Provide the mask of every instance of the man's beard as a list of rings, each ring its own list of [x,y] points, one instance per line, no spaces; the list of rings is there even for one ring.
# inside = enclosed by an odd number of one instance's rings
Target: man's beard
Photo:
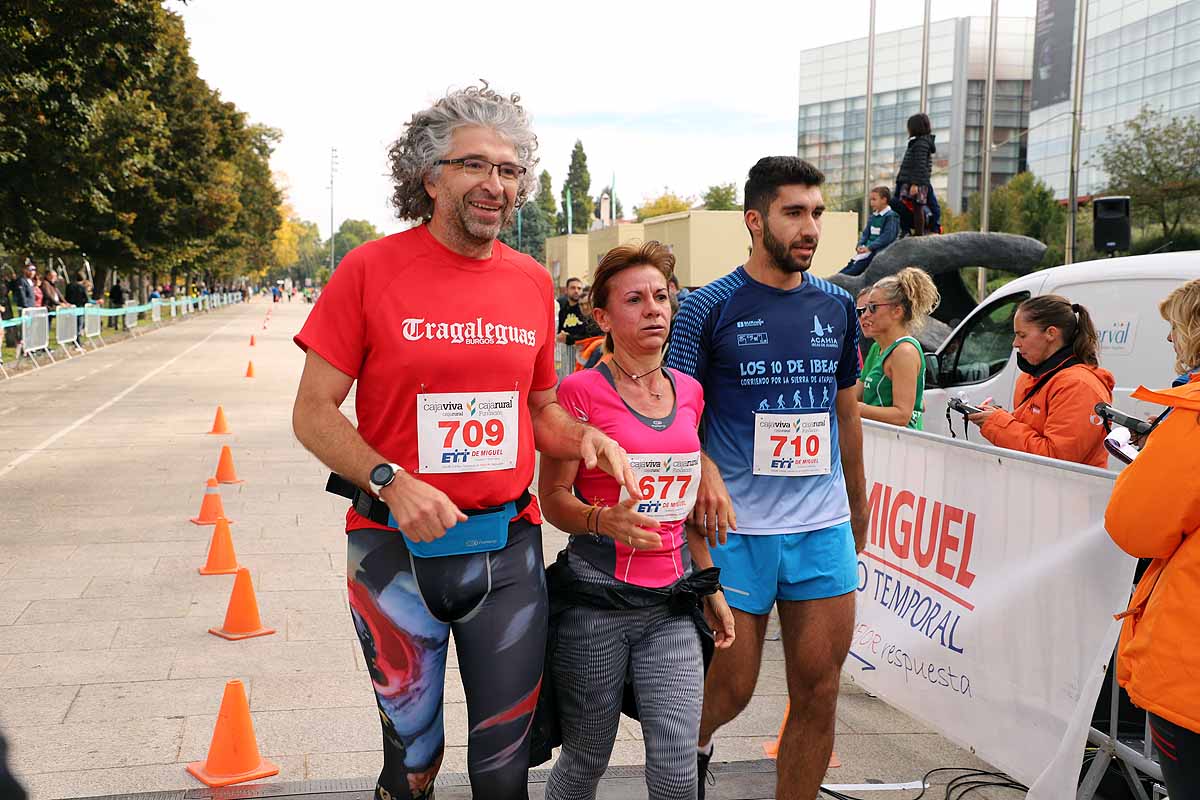
[[[498,223],[485,223],[473,218],[470,208],[468,198],[464,195],[458,201],[456,211],[459,227],[466,237],[481,243],[489,242],[496,239],[500,231],[511,223],[514,213],[514,209],[505,196],[499,201],[501,205],[501,214]]]
[[[811,256],[803,262],[791,255],[789,247],[778,240],[771,233],[768,225],[764,219],[763,236],[763,245],[775,266],[785,273],[791,273],[806,272],[811,266],[812,260]],[[812,242],[815,256],[816,239]]]

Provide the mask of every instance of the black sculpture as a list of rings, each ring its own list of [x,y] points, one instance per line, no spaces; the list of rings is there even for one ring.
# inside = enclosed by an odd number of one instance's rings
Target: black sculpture
[[[919,266],[930,274],[941,295],[941,302],[918,337],[927,352],[935,351],[945,340],[956,325],[978,304],[962,279],[960,269],[967,267],[981,267],[1022,275],[1029,274],[1038,268],[1047,248],[1045,244],[1029,237],[1002,233],[961,232],[949,234],[902,238],[876,255],[866,271],[860,276],[834,275],[828,279],[856,296],[861,289],[908,266]]]

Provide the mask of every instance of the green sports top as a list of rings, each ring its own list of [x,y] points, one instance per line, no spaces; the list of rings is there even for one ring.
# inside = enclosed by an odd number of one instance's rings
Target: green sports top
[[[864,402],[868,405],[878,407],[894,406],[892,381],[887,376],[884,370],[884,363],[899,344],[909,342],[915,346],[922,361],[922,366],[918,373],[914,409],[911,418],[906,427],[917,430],[923,430],[924,352],[918,340],[910,336],[903,336],[881,353],[878,342],[873,343],[864,361],[861,376],[864,387]]]

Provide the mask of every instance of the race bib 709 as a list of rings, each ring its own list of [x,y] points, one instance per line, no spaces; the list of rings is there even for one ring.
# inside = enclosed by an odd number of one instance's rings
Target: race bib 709
[[[417,422],[419,470],[424,473],[471,473],[511,469],[516,466],[519,435],[519,393],[515,391],[496,392],[417,394]]]

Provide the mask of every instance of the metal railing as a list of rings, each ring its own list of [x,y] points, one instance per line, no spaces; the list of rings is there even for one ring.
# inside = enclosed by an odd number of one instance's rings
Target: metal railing
[[[227,303],[216,297],[210,302],[207,297],[156,298],[141,306],[129,300],[117,308],[105,308],[91,303],[81,308],[73,307],[61,308],[53,312],[44,307],[24,308],[19,317],[4,321],[3,328],[19,327],[21,333],[16,362],[6,365],[0,360],[0,377],[10,377],[6,366],[19,365],[22,358],[28,356],[36,369],[44,365],[36,357],[43,353],[52,363],[56,362],[50,340],[50,317],[55,318],[55,340],[68,358],[72,357],[71,345],[81,354],[89,352],[85,344],[90,343],[92,351],[106,344],[102,335],[104,318],[119,319],[122,328],[134,335],[138,335],[137,327],[140,315],[145,313],[156,326],[163,323],[163,306],[169,307],[170,318],[184,318],[195,310],[206,307],[214,308],[241,302],[240,293],[223,293],[228,299]]]
[[[53,364],[55,360],[49,346],[49,311],[46,307],[22,308],[22,342],[18,363],[21,357],[28,356],[36,368],[41,366],[34,355],[40,351],[45,354]]]
[[[1123,741],[1120,735],[1120,720],[1119,716],[1121,692],[1117,677],[1115,649],[1114,658],[1110,670],[1111,686],[1109,716],[1107,730],[1103,731],[1093,727],[1088,730],[1088,742],[1098,748],[1076,794],[1076,800],[1093,800],[1099,787],[1113,760],[1118,761],[1125,781],[1139,800],[1155,800],[1165,795],[1161,767],[1154,758],[1152,739],[1150,732],[1149,713],[1142,711],[1143,721],[1142,738],[1134,743],[1140,745],[1140,749],[1130,746],[1128,737]],[[1153,798],[1146,793],[1142,780],[1147,778],[1158,783],[1153,788]]]
[[[62,347],[64,353],[68,358],[72,357],[68,345],[74,345],[78,350],[83,350],[78,341],[80,329],[80,318],[82,314],[82,309],[66,308],[60,308],[55,313],[55,324],[57,344]]]

